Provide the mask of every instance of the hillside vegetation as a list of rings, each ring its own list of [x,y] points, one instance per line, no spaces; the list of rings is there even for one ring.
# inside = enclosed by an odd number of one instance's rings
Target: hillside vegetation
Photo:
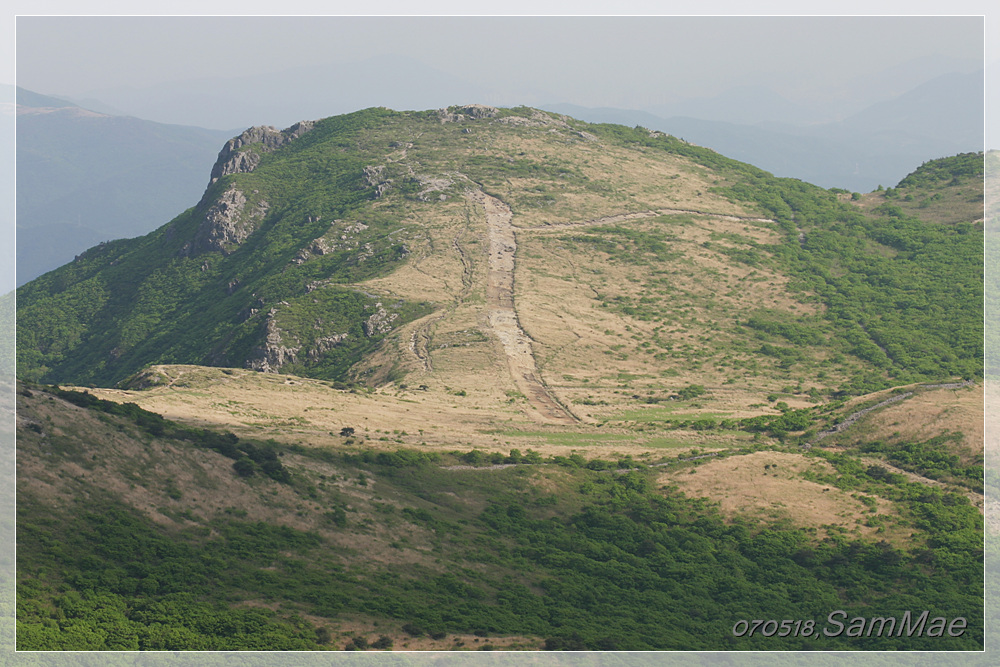
[[[102,245],[18,290],[19,648],[52,649],[759,649],[980,649],[983,643],[982,564],[984,489],[998,478],[983,471],[983,265],[982,154],[931,160],[894,187],[861,195],[780,178],[669,136],[641,128],[589,124],[532,109],[468,105],[426,113],[373,109],[278,130],[252,127],[222,149],[201,202],[147,237]],[[740,619],[814,619],[819,629],[837,608],[853,617],[900,616],[907,610],[969,619],[962,637],[733,636]]]
[[[319,122],[275,148],[248,140],[229,162],[249,171],[221,175],[197,206],[144,238],[109,243],[19,290],[19,374],[29,379],[113,386],[151,363],[200,364],[277,369],[335,381],[397,379],[410,370],[427,370],[427,356],[485,367],[497,361],[494,353],[476,354],[489,337],[483,326],[489,219],[469,196],[477,191],[503,202],[511,211],[516,234],[516,309],[547,381],[558,384],[563,375],[599,381],[594,359],[609,356],[626,374],[681,377],[707,372],[720,384],[775,384],[792,368],[819,391],[865,392],[895,383],[959,376],[977,377],[982,369],[981,223],[931,224],[890,203],[861,212],[836,194],[790,179],[781,179],[657,132],[584,123],[528,109],[400,113],[377,108]],[[914,177],[926,191],[949,169],[967,180],[968,157],[935,164],[935,178]],[[420,339],[430,345],[422,369],[416,367]],[[453,347],[464,331],[471,350],[438,352]],[[377,349],[376,368],[363,362]],[[434,312],[421,326],[407,323]]]
[[[19,388],[18,645],[21,649],[143,650],[492,648],[570,650],[731,649],[975,649],[982,645],[981,517],[962,495],[907,480],[845,454],[811,456],[802,483],[848,491],[868,515],[871,526],[898,521],[914,534],[898,544],[864,538],[843,528],[724,517],[711,501],[686,496],[671,479],[712,474],[702,460],[542,456],[529,449],[492,457],[411,449],[378,452],[347,440],[340,449],[290,446],[177,425],[138,408],[50,387]],[[930,608],[935,616],[968,618],[969,630],[960,638],[897,637],[837,638],[819,633],[830,610],[844,609],[850,617]],[[816,620],[815,636],[735,638],[730,628],[747,614],[750,599],[755,617]],[[760,481],[781,474],[787,460],[761,466],[754,449],[743,449],[725,460],[749,463]]]

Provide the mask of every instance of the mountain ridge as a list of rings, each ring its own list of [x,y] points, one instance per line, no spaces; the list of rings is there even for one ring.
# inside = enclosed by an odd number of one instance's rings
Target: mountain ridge
[[[114,385],[155,363],[204,363],[293,373],[376,386],[412,377],[468,383],[456,361],[496,374],[498,384],[479,388],[494,403],[506,392],[527,396],[535,414],[574,421],[568,401],[609,401],[579,396],[582,387],[559,376],[599,378],[599,362],[583,363],[604,348],[627,374],[672,373],[699,385],[695,363],[672,347],[669,322],[688,319],[654,294],[684,293],[700,317],[690,319],[700,333],[696,347],[716,366],[714,386],[738,381],[749,392],[753,383],[743,366],[761,358],[779,359],[770,384],[794,364],[814,365],[831,355],[850,360],[833,375],[815,366],[813,383],[832,393],[908,380],[977,376],[980,361],[966,316],[945,324],[919,313],[902,282],[897,296],[866,296],[889,310],[881,314],[836,305],[862,286],[840,280],[836,263],[860,261],[880,278],[926,260],[907,250],[913,233],[947,253],[974,252],[966,226],[928,228],[870,197],[859,201],[765,172],[655,131],[586,123],[536,110],[468,106],[412,113],[373,109],[278,130],[253,128],[223,147],[200,203],[145,238],[102,245],[21,290],[19,363],[26,378]],[[745,346],[746,329],[776,333],[799,349],[768,343],[756,350]],[[633,359],[614,338],[629,331],[647,346]],[[943,278],[921,297],[937,304],[950,289]],[[737,363],[722,351],[725,339],[741,348]],[[939,346],[962,338],[959,356]],[[705,291],[709,275],[728,291]],[[904,321],[928,323],[917,337]],[[864,244],[886,248],[880,260]],[[770,310],[746,297],[769,299]],[[960,261],[951,271],[974,271]],[[436,336],[444,347],[427,346]]]
[[[888,100],[883,100],[839,120],[819,123],[798,124],[771,119],[756,124],[683,113],[665,116],[643,111],[616,109],[592,109],[566,104],[545,104],[544,108],[594,122],[639,123],[713,148],[728,156],[751,163],[778,175],[797,178],[828,188],[835,187],[867,192],[900,180],[920,162],[962,152],[983,150],[982,76],[981,72],[942,74]]]
[[[192,197],[203,191],[205,180],[197,167],[212,159],[229,133],[179,126],[168,126],[135,118],[94,112],[62,100],[18,89],[17,124],[17,242],[18,286],[61,265],[101,241],[146,233],[189,205]]]

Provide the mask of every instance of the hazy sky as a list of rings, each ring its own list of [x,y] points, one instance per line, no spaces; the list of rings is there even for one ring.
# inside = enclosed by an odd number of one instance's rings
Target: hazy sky
[[[441,71],[488,85],[496,103],[570,102],[587,106],[650,107],[680,97],[708,96],[737,84],[763,84],[793,100],[811,102],[852,95],[846,84],[854,78],[927,56],[983,61],[982,20],[978,17],[546,17],[86,17],[22,16],[17,19],[17,84],[38,93],[84,97],[123,87],[137,88],[191,79],[243,76],[309,65],[341,65],[380,55],[407,55]]]

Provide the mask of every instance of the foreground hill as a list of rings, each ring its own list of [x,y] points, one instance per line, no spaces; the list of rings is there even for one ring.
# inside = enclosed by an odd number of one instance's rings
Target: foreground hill
[[[755,446],[731,450],[723,457],[594,454],[546,455],[534,450],[444,452],[424,447],[390,449],[369,428],[341,434],[338,446],[290,444],[176,424],[139,408],[57,388],[21,385],[18,392],[18,649],[29,650],[435,649],[672,650],[891,649],[976,650],[982,648],[982,517],[961,491],[946,485],[934,486],[844,453]],[[876,632],[873,636],[837,634],[829,612],[844,609],[846,619],[916,615],[931,610],[924,624],[964,617],[968,626],[957,636]],[[748,614],[765,619],[813,619],[787,636],[733,636],[733,625]],[[719,504],[701,497],[722,474],[730,482]]]

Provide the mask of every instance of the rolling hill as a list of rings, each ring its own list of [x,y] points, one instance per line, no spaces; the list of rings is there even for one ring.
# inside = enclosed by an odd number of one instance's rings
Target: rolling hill
[[[224,145],[200,202],[145,237],[102,244],[18,290],[18,446],[21,648],[172,648],[653,649],[978,648],[982,643],[983,445],[982,439],[983,155],[965,154],[927,162],[894,187],[863,195],[784,179],[656,131],[584,122],[534,109],[469,105],[422,113],[372,109],[279,129],[253,127]],[[864,617],[930,609],[933,617],[966,617],[969,631],[947,641],[924,637],[734,636],[733,627],[751,606],[758,618],[813,618],[818,629],[833,609]]]
[[[316,443],[291,427],[282,442],[172,422],[137,407],[51,387],[21,386],[18,392],[18,647],[23,650],[314,650],[322,649],[481,650],[875,650],[898,649],[973,650],[982,646],[982,515],[967,498],[968,488],[934,480],[834,448],[811,452],[748,441],[717,456],[658,448],[637,456],[615,454],[618,443],[575,441],[572,455],[546,454],[532,448],[443,450],[404,431],[363,427],[340,433],[337,445]],[[894,616],[929,608],[931,622],[964,618],[967,626],[958,636],[837,635],[828,614],[842,609],[849,619]],[[732,629],[748,613],[765,618],[811,619],[784,639]],[[947,388],[921,393],[936,406],[969,405],[975,398]],[[219,390],[203,381],[186,384],[188,396]]]

